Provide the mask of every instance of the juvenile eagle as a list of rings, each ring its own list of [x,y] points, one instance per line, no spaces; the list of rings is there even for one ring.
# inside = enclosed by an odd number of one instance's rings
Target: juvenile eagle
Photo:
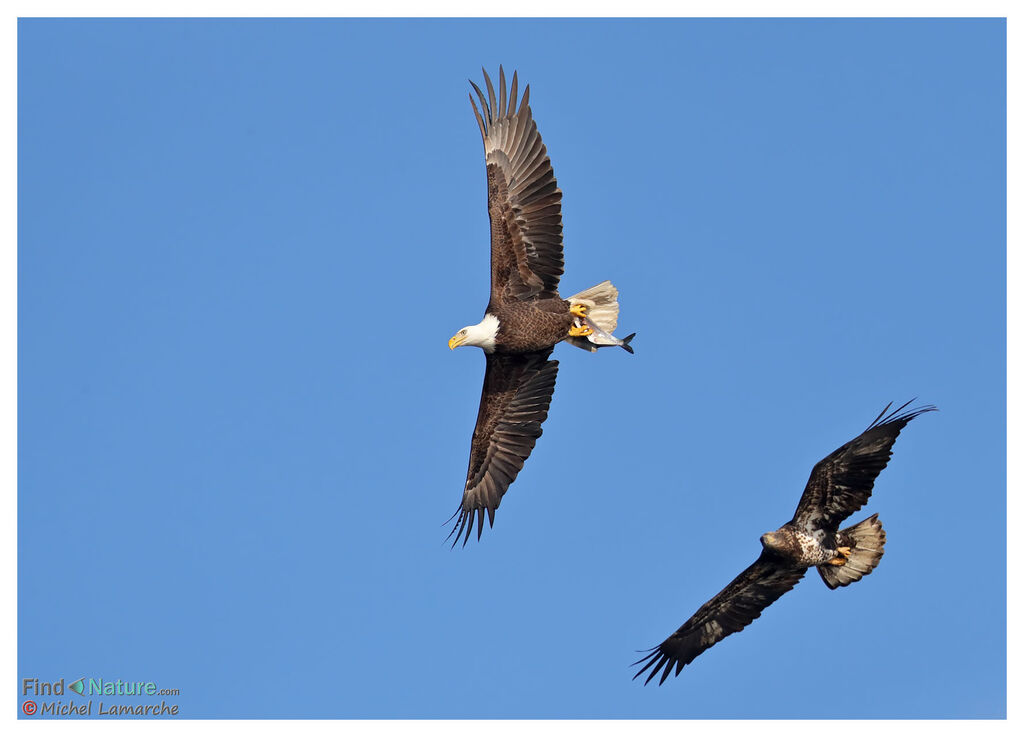
[[[809,567],[815,566],[827,586],[833,589],[858,581],[877,566],[884,552],[885,534],[877,514],[840,531],[839,524],[866,503],[871,494],[875,479],[888,463],[893,445],[901,430],[916,416],[937,409],[931,405],[903,412],[909,402],[886,416],[889,404],[862,434],[841,447],[815,465],[792,520],[777,530],[761,536],[763,550],[759,558],[717,595],[701,607],[682,627],[633,665],[644,664],[633,679],[650,669],[645,685],[661,672],[659,685],[665,681],[674,667],[676,675],[700,654],[729,635],[741,630],[759,616],[762,611],[795,586]]]
[[[529,86],[517,106],[517,76],[514,72],[507,99],[505,73],[500,69],[498,98],[485,70],[486,95],[471,81],[480,104],[479,109],[471,92],[470,99],[484,143],[491,239],[491,294],[482,322],[460,329],[448,342],[451,349],[464,345],[481,347],[486,354],[486,370],[476,426],[473,433],[467,479],[452,535],[466,545],[475,520],[479,540],[485,510],[491,526],[501,499],[531,453],[546,418],[559,363],[548,359],[556,343],[565,340],[592,352],[601,346],[618,345],[632,353],[629,343],[633,335],[620,339],[613,337],[618,315],[617,291],[609,280],[564,300],[558,294],[558,283],[563,271],[561,193],[529,106]]]

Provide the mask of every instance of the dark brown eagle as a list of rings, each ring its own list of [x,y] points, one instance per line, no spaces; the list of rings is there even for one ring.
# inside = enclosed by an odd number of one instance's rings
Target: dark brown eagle
[[[838,525],[868,501],[876,478],[889,462],[893,445],[901,430],[918,415],[937,409],[930,406],[904,411],[909,402],[887,415],[889,404],[862,434],[841,447],[815,465],[792,520],[777,530],[761,536],[763,550],[759,558],[718,594],[704,605],[677,631],[633,665],[644,664],[634,679],[650,669],[645,685],[661,671],[660,686],[674,669],[676,675],[700,654],[729,635],[739,631],[760,616],[761,612],[795,586],[809,567],[815,566],[829,589],[848,585],[869,574],[878,564],[884,552],[885,534],[877,514],[841,531]]]
[[[482,322],[459,330],[448,342],[451,349],[462,345],[479,346],[486,352],[486,371],[463,497],[451,535],[466,542],[476,520],[478,540],[482,532],[485,510],[491,527],[499,502],[531,453],[546,418],[559,363],[548,359],[556,343],[565,340],[592,352],[603,346],[618,345],[632,353],[629,343],[633,334],[622,340],[613,336],[618,316],[617,289],[607,281],[567,299],[559,297],[558,286],[563,270],[561,193],[529,106],[529,86],[519,102],[517,76],[514,72],[507,98],[505,73],[500,69],[498,98],[485,70],[486,95],[471,81],[481,107],[469,96],[482,135],[485,152],[491,239],[491,294]]]

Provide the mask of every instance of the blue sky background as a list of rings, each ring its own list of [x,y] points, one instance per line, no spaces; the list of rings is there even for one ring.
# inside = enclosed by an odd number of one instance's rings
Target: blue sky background
[[[1006,711],[1005,24],[998,20],[888,21],[21,21],[19,25],[19,677],[148,680],[179,690],[183,717],[1002,717]],[[621,290],[620,334],[636,331],[636,355],[558,348],[560,379],[544,434],[480,544],[449,550],[443,525],[460,499],[485,359],[475,348],[448,352],[447,337],[480,318],[487,299],[488,235],[482,150],[465,82],[501,64],[520,71],[563,192],[567,295],[610,277]],[[660,689],[630,681],[635,651],[658,644],[759,554],[758,535],[789,520],[813,463],[861,431],[887,402],[917,397],[941,408],[906,428],[863,516],[878,511],[890,537],[881,566],[865,581],[833,593],[813,573],[743,632],[720,643]],[[821,692],[792,689],[812,669]]]

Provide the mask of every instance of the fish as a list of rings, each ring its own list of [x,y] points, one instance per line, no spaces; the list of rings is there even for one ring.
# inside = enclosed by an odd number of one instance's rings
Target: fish
[[[572,345],[594,353],[599,347],[620,346],[630,354],[634,354],[634,350],[629,344],[635,336],[635,332],[623,338],[618,338],[603,330],[587,317],[574,319],[574,327],[581,327],[585,326],[593,332],[589,335],[584,337],[571,337],[567,339]]]

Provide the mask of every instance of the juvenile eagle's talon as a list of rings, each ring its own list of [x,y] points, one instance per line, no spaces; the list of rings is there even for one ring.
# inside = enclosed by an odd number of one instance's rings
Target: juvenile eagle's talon
[[[846,564],[852,555],[852,548],[847,546],[838,546],[836,549],[836,556],[828,562],[830,565],[841,566]]]
[[[593,330],[591,328],[584,326],[577,327],[573,326],[569,328],[569,333],[568,333],[570,337],[584,337],[593,334]]]
[[[570,307],[570,313],[575,316],[579,318],[585,318],[587,311],[587,307],[581,304],[577,304]]]

